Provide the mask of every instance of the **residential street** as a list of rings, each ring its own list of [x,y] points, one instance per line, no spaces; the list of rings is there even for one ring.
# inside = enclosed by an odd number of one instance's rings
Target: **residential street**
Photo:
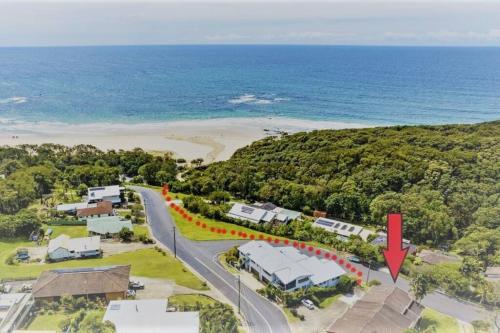
[[[233,245],[235,241],[221,242],[194,242],[186,239],[177,232],[176,241],[177,256],[194,269],[230,300],[233,304],[238,305],[238,283],[234,276],[223,269],[213,260],[214,254],[225,250]],[[276,306],[245,286],[241,283],[241,310],[251,331],[257,333],[290,333],[286,318]],[[174,224],[171,217],[167,212],[165,202],[159,193],[149,189],[134,186],[133,189],[141,193],[144,201],[147,216],[155,238],[173,251],[173,230]]]
[[[192,267],[225,295],[232,303],[237,304],[237,283],[234,277],[217,264],[215,258],[217,254],[226,250],[235,245],[245,243],[244,239],[240,241],[231,240],[221,241],[194,242],[186,239],[177,232],[177,256]],[[290,332],[287,322],[280,310],[274,305],[257,294],[242,284],[242,312],[253,332]],[[165,202],[159,193],[149,189],[138,187],[132,187],[143,195],[147,214],[155,237],[171,249],[173,249],[173,239],[172,235],[173,225],[172,219],[165,208]],[[474,320],[486,319],[489,313],[478,306],[467,302],[463,302],[440,293],[435,292],[426,296],[423,301],[424,305],[454,317],[462,321],[470,323]],[[371,270],[369,280],[376,279],[385,284],[393,284],[392,278],[387,272]],[[408,281],[400,277],[397,282],[397,286],[406,291],[410,290]],[[363,272],[363,279],[366,280],[368,269],[360,265],[355,265],[357,269]]]

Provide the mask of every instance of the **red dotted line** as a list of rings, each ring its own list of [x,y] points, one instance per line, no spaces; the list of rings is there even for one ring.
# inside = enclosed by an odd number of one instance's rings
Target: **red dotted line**
[[[168,187],[164,186],[162,193],[170,208],[176,211],[182,218],[188,222],[193,222],[198,227],[202,229],[208,230],[211,232],[224,235],[229,234],[232,236],[237,236],[243,239],[258,240],[266,240],[268,243],[290,245],[298,249],[304,250],[317,256],[329,259],[346,268],[348,272],[354,274],[357,278],[357,284],[362,285],[362,272],[358,270],[346,260],[337,256],[336,254],[323,250],[325,249],[316,248],[303,242],[280,238],[275,238],[261,234],[256,234],[239,231],[232,229],[228,230],[225,228],[220,228],[209,226],[205,223],[196,219],[180,206],[172,202],[172,198],[168,194]]]

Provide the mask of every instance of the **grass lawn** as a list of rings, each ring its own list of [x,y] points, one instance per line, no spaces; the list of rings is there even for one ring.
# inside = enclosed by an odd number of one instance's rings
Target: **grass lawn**
[[[177,295],[169,296],[168,302],[169,306],[193,306],[199,303],[204,306],[205,305],[212,305],[217,303],[218,301],[208,296],[201,294],[181,294]]]
[[[262,234],[266,236],[272,236],[267,234],[256,231],[252,229],[234,224],[219,221],[207,218],[197,214],[190,214],[194,218],[193,222],[189,222],[183,218],[179,213],[174,210],[169,208],[169,211],[175,222],[179,230],[186,238],[199,241],[212,240],[242,239],[237,234],[233,235],[229,234],[229,230],[232,230],[244,232],[248,234]],[[219,234],[210,231],[210,227],[225,228],[228,232],[225,234]],[[203,229],[195,225],[195,221],[200,221],[207,224],[207,228]]]
[[[64,268],[89,267],[130,264],[132,265],[131,272],[132,275],[173,280],[179,285],[199,290],[204,290],[208,289],[204,283],[184,267],[182,263],[168,254],[164,255],[151,248],[130,252],[117,254],[109,257],[93,259],[73,260],[55,263],[45,264],[32,263],[28,264],[7,265],[5,261],[11,253],[15,253],[16,248],[22,247],[33,246],[33,242],[20,241],[18,240],[10,241],[2,240],[0,243],[0,279],[9,279],[36,278],[45,270]]]
[[[443,314],[431,309],[427,308],[422,312],[422,317],[418,325],[420,330],[425,331],[427,330],[442,333],[452,333],[459,332],[459,327],[457,321],[452,317]],[[433,331],[431,327],[435,327]]]
[[[50,237],[53,239],[57,237],[62,234],[68,235],[68,236],[72,238],[87,237],[88,235],[87,227],[85,226],[47,226],[43,228],[45,229],[44,230],[50,229],[54,230]]]
[[[283,310],[287,319],[289,323],[293,323],[301,321],[300,320],[300,319],[294,316],[291,312],[289,308],[284,307]]]
[[[147,225],[145,224],[140,225],[138,224],[133,224],[133,231],[135,236],[137,237],[140,235],[144,235],[148,237],[150,237],[149,229]]]
[[[336,301],[341,297],[341,294],[336,294],[338,295],[331,296],[324,299],[323,299],[319,305],[320,308],[326,308],[328,307]]]
[[[78,313],[68,314],[64,313],[63,311],[59,311],[52,314],[46,314],[38,315],[30,322],[26,328],[27,330],[40,331],[60,331],[59,327],[60,323],[69,318],[71,318]],[[100,310],[95,310],[91,312],[98,312],[102,318],[104,317],[105,309]]]

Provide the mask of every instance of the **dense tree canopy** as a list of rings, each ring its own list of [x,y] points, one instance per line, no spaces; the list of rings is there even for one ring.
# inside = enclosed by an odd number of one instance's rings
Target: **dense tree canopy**
[[[480,225],[493,230],[499,228],[500,121],[473,125],[414,126],[339,130],[324,130],[263,139],[237,151],[230,160],[195,169],[184,176],[187,182],[174,184],[174,188],[195,194],[208,195],[214,191],[227,191],[237,197],[250,200],[270,201],[288,208],[302,210],[307,213],[314,209],[326,210],[331,216],[360,224],[384,225],[386,213],[399,210],[405,214],[405,236],[415,242],[437,245],[463,237],[469,226]]]

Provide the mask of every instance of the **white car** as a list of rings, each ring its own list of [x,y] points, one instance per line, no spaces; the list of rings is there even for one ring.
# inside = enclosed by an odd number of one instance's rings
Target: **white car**
[[[301,302],[304,306],[310,310],[313,310],[314,309],[314,305],[312,301],[307,299],[303,299]]]
[[[126,292],[127,297],[131,297],[136,295],[136,291],[134,290],[127,290],[127,294]]]

